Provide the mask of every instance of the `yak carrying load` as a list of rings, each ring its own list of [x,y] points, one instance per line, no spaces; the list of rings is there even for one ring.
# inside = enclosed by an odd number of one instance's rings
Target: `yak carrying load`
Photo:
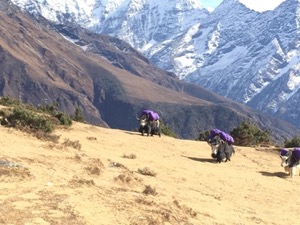
[[[293,149],[283,149],[281,150],[279,155],[281,159],[282,160],[281,165],[284,169],[292,178],[296,175],[299,175],[300,177],[300,147],[297,147]]]
[[[139,132],[140,132],[143,136],[146,131],[148,137],[151,134],[152,137],[155,134],[159,135],[159,137],[161,137],[160,128],[160,120],[159,122],[160,117],[157,113],[152,110],[146,109],[144,110],[143,110],[137,118],[140,122]]]
[[[225,162],[230,161],[231,155],[235,152],[233,146],[231,145],[235,142],[234,141],[233,137],[225,132],[215,128],[210,131],[210,134],[207,139],[208,144],[211,146],[212,152],[212,157],[217,159],[217,163],[218,161],[219,163],[223,161]]]

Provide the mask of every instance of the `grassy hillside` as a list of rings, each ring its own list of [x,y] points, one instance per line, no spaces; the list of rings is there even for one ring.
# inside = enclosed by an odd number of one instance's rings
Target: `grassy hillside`
[[[210,157],[210,149],[207,143],[187,140],[180,140],[165,136],[143,137],[139,133],[98,127],[74,122],[71,127],[55,129],[54,134],[59,136],[58,142],[43,141],[31,135],[12,128],[0,127],[1,143],[0,168],[0,210],[0,224],[18,225],[22,224],[117,225],[159,225],[182,224],[187,225],[220,224],[297,224],[300,201],[298,197],[300,177],[290,178],[284,173],[276,150],[266,150],[235,146],[236,153],[228,163],[217,164]]]

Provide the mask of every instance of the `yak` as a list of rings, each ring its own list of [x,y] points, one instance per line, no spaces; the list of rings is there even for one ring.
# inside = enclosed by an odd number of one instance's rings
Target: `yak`
[[[281,166],[285,168],[283,169],[289,174],[291,178],[296,175],[300,175],[300,148],[294,148],[293,150],[283,149],[282,148],[279,155],[282,161],[281,162]]]
[[[155,134],[159,135],[159,137],[161,137],[160,120],[159,122],[160,117],[159,117],[158,113],[155,112],[151,110],[143,110],[140,115],[141,116],[137,116],[137,120],[139,120],[140,124],[139,131],[143,137],[146,132],[148,137],[149,135],[153,136]]]
[[[210,131],[210,135],[207,139],[208,144],[211,146],[212,153],[211,156],[216,159],[218,163],[230,161],[231,158],[235,151],[232,144],[234,143],[234,139],[228,134],[218,129],[214,129]]]

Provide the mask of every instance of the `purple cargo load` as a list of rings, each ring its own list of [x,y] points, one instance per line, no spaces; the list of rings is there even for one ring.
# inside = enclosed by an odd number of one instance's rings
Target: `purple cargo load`
[[[144,115],[148,115],[148,116],[151,121],[155,120],[159,120],[160,117],[159,116],[157,113],[151,110],[143,110],[141,114],[141,116]]]
[[[295,160],[299,161],[300,159],[300,149],[298,146],[296,149],[295,147],[292,153],[292,157],[293,156]]]
[[[210,134],[208,138],[209,139],[211,139],[217,135],[219,135],[221,139],[227,142],[229,143],[227,144],[233,144],[234,142],[234,141],[233,137],[225,132],[222,131],[216,128],[214,130],[213,128],[210,132]]]
[[[280,156],[284,156],[290,151],[287,149],[281,149],[280,154]]]

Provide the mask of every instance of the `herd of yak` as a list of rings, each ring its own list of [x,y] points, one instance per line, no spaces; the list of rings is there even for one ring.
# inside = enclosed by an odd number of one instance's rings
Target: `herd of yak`
[[[233,137],[225,132],[218,129],[212,129],[207,139],[207,143],[211,146],[212,153],[211,155],[218,163],[230,161],[231,157],[235,152],[233,145],[234,141]],[[139,132],[143,135],[147,134],[147,136],[152,136],[155,134],[161,137],[160,117],[158,113],[152,110],[145,109],[141,111],[141,112],[137,118],[140,124],[139,128]],[[296,175],[300,175],[300,147],[288,150],[290,149],[281,149],[279,155],[282,161],[281,165],[288,174],[292,177]]]

